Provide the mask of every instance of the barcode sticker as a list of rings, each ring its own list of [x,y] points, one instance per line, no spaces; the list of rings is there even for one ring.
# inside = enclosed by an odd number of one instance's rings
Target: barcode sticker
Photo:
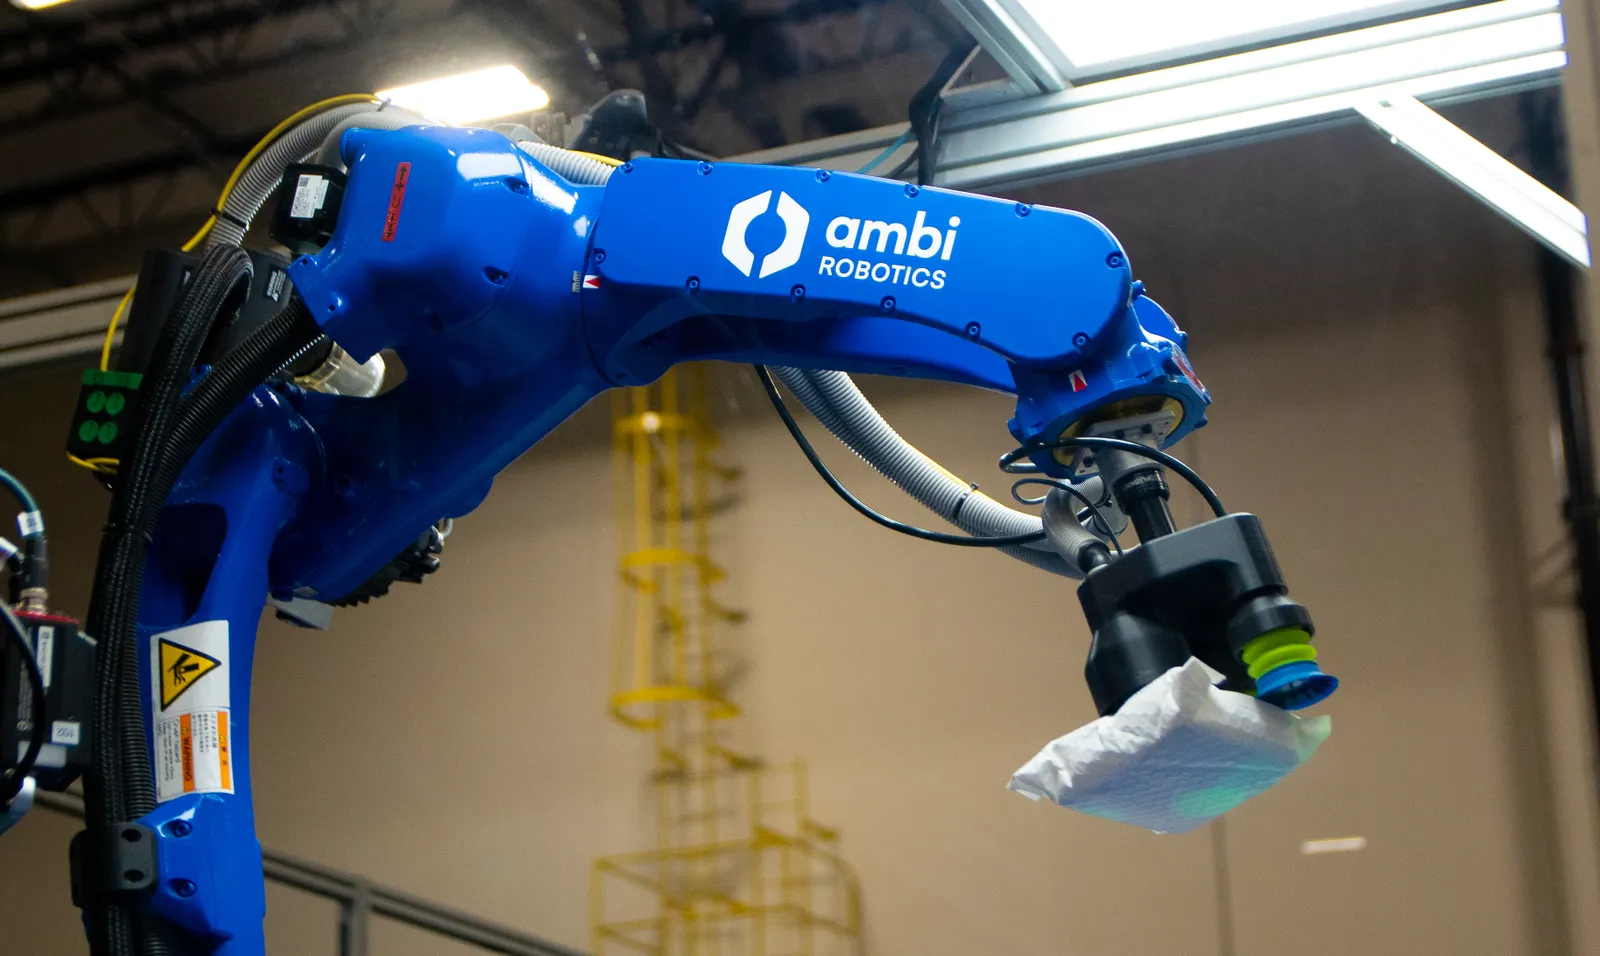
[[[290,218],[308,219],[323,207],[328,188],[329,182],[326,178],[312,174],[301,174],[298,179],[290,211]]]
[[[40,512],[36,511],[18,513],[17,522],[20,534],[24,537],[41,533],[44,528]]]

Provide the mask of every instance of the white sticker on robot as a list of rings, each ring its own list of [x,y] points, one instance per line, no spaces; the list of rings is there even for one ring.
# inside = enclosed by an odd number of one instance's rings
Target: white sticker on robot
[[[227,621],[209,621],[153,636],[151,647],[152,711],[154,746],[153,760],[158,800],[164,802],[189,793],[234,793],[230,738],[231,701]]]
[[[17,523],[21,536],[26,537],[41,533],[44,529],[41,512],[37,511],[20,512],[17,517]]]
[[[312,174],[301,174],[298,179],[290,211],[290,218],[308,219],[323,207],[329,183],[326,178]]]
[[[76,721],[53,721],[51,727],[51,743],[64,746],[78,746],[81,741],[81,724]]]
[[[53,664],[54,626],[40,625],[35,630],[35,641],[34,656],[40,672],[42,686],[47,691],[52,687],[53,679]]]

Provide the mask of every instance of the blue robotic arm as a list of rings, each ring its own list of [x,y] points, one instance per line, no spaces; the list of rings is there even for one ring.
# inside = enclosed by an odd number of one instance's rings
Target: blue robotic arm
[[[289,267],[298,296],[329,338],[361,362],[386,350],[404,366],[404,383],[372,399],[326,394],[275,381],[259,388],[205,441],[169,497],[147,559],[138,630],[141,682],[159,805],[139,822],[158,847],[157,875],[138,891],[141,905],[177,928],[187,952],[262,956],[263,895],[250,792],[248,699],[256,624],[265,598],[337,600],[357,593],[369,575],[442,519],[471,512],[500,470],[601,391],[651,382],[677,362],[708,359],[945,380],[1011,393],[1018,399],[1009,427],[1034,471],[1072,481],[1115,465],[1134,515],[1144,546],[1090,574],[1081,596],[1097,637],[1089,675],[1103,713],[1190,653],[1218,660],[1241,685],[1277,672],[1282,704],[1316,686],[1304,668],[1311,621],[1288,598],[1255,518],[1238,514],[1172,534],[1158,467],[1135,455],[1072,443],[1074,436],[1133,437],[1156,449],[1203,425],[1209,396],[1185,358],[1186,337],[1133,279],[1125,251],[1104,227],[1084,214],[821,170],[642,159],[609,170],[567,154],[566,177],[502,134],[484,130],[416,126],[396,131],[348,130],[340,145],[349,176],[331,241]],[[1050,536],[1082,541],[1082,527]],[[1278,665],[1301,668],[1290,683]]]
[[[342,144],[351,171],[336,232],[323,252],[292,264],[293,283],[328,335],[359,360],[391,348],[406,366],[406,386],[373,401],[311,398],[304,416],[321,438],[332,483],[322,482],[302,530],[280,553],[293,553],[293,579],[274,584],[333,597],[346,593],[436,517],[469,512],[499,470],[602,389],[651,382],[677,361],[715,359],[948,380],[1014,393],[1019,403],[1010,429],[1021,443],[1055,438],[1105,406],[1169,405],[1175,412],[1167,444],[1203,423],[1208,395],[1188,369],[1183,334],[1133,279],[1124,251],[1104,226],[1081,214],[828,171],[659,160],[627,162],[602,186],[575,185],[551,172],[498,132],[433,127],[390,132],[350,131]],[[1036,462],[1050,473],[1067,473],[1051,452]]]

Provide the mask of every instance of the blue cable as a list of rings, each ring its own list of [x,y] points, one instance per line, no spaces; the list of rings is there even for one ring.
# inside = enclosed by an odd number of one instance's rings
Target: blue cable
[[[24,512],[36,512],[40,510],[36,501],[23,483],[8,471],[0,468],[0,484],[6,487],[20,502]]]
[[[856,171],[863,174],[869,173],[884,162],[909,141],[912,133],[909,129],[903,133],[875,158]]]

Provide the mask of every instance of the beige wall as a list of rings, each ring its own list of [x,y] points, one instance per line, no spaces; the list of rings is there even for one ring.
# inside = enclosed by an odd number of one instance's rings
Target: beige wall
[[[1212,426],[1183,447],[1231,506],[1263,515],[1296,594],[1316,615],[1325,663],[1346,685],[1328,704],[1335,736],[1311,764],[1212,830],[1166,838],[1028,803],[1003,789],[1008,774],[1043,743],[1094,716],[1080,674],[1087,638],[1070,585],[1001,558],[901,540],[851,515],[809,471],[744,376],[729,374],[728,458],[746,469],[743,500],[719,531],[718,549],[734,572],[729,598],[747,609],[744,748],[811,758],[816,816],[839,825],[864,887],[871,953],[940,956],[996,951],[1020,954],[1599,954],[1588,704],[1560,571],[1558,502],[1538,317],[1525,242],[1379,138],[1354,127],[1035,189],[1026,198],[1088,210],[1124,237],[1138,272],[1194,335],[1193,360],[1217,397]],[[606,721],[602,706],[612,562],[603,417],[588,412],[506,472],[481,510],[459,523],[439,576],[339,619],[325,635],[264,626],[257,673],[256,750],[262,840],[272,847],[356,871],[574,945],[586,946],[587,864],[596,855],[645,847],[645,755],[632,737]],[[55,464],[73,377],[37,372],[0,384],[0,457],[40,487],[59,542],[66,604],[83,608],[85,559],[102,504],[87,480]],[[1007,446],[1005,398],[948,388],[869,383],[904,434],[965,476],[1005,493],[992,461]],[[29,956],[81,953],[65,900],[65,822],[38,813],[0,843],[0,939],[29,926]],[[274,890],[269,943],[277,955],[333,952],[332,909]],[[823,447],[872,502],[913,513],[837,449]],[[379,936],[376,954],[456,952],[397,929]],[[1362,853],[1303,857],[1303,839],[1366,835]],[[1497,129],[1495,110],[1471,117]]]

